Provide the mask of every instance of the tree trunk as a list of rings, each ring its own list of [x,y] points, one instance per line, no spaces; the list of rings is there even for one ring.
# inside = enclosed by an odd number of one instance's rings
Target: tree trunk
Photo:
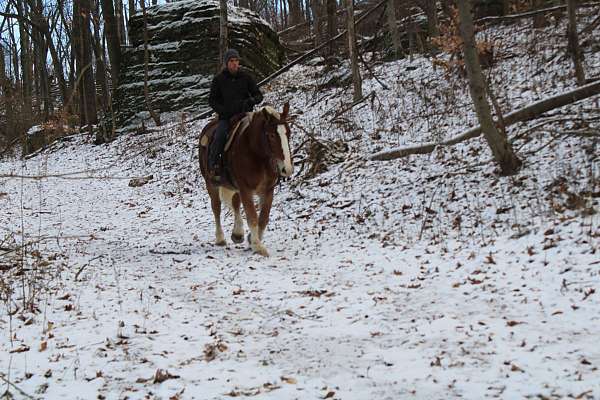
[[[521,161],[517,157],[514,152],[506,137],[499,132],[495,125],[491,114],[491,110],[486,95],[484,78],[478,56],[474,35],[474,27],[473,18],[471,12],[471,2],[468,0],[458,0],[458,4],[460,23],[460,30],[463,41],[463,47],[465,63],[469,80],[469,87],[475,110],[484,135],[495,159],[500,165],[502,175],[513,175],[517,173],[521,165]]]
[[[81,3],[81,38],[82,44],[81,48],[83,55],[83,66],[88,66],[83,73],[84,78],[83,83],[84,83],[86,118],[87,124],[94,124],[98,123],[98,112],[96,106],[96,82],[94,78],[94,70],[92,61],[92,52],[93,38],[90,30],[91,12],[90,0],[79,0]]]
[[[119,43],[122,45],[126,45],[126,31],[125,26],[124,9],[123,0],[116,0],[114,14],[114,16],[117,22]],[[104,3],[103,6],[103,12],[105,12],[104,9]],[[110,44],[109,46],[109,55],[110,53]],[[104,20],[106,21],[106,17]],[[112,59],[111,62],[112,65]]]
[[[50,89],[47,65],[48,47],[42,29],[44,19],[43,12],[43,8],[41,0],[29,1],[31,11],[32,29],[32,37],[34,42],[34,46],[36,81],[37,108],[38,112],[43,104],[42,112],[40,114],[43,120],[47,121],[54,108],[50,93]]]
[[[240,7],[247,8],[249,9],[250,7],[249,0],[240,0],[239,3]]]
[[[141,6],[143,15],[144,43],[144,96],[147,109],[156,126],[161,126],[161,122],[160,117],[154,110],[151,104],[149,94],[148,81],[149,55],[148,40],[147,17],[145,4],[144,0],[141,0]]]
[[[362,98],[362,79],[360,73],[358,61],[358,51],[357,47],[354,17],[354,0],[345,0],[346,4],[347,17],[348,43],[349,56],[350,58],[352,72],[353,90],[353,100],[357,101]]]
[[[15,87],[13,91],[20,92],[20,66],[19,62],[18,51],[17,52],[18,47],[16,39],[16,35],[14,29],[13,24],[8,24],[9,39],[11,45],[12,51],[10,51],[12,65],[13,67],[13,74],[15,81]]]
[[[301,5],[300,4],[300,0],[288,0],[289,12],[289,25],[292,26],[302,23],[304,19],[302,15]]]
[[[42,18],[40,22],[40,29],[42,30],[45,41],[51,56],[54,72],[54,76],[56,77],[61,94],[61,98],[63,106],[69,113],[69,107],[68,103],[69,95],[66,82],[63,64],[63,60],[60,56],[54,43],[48,21],[46,18]],[[56,6],[60,8],[60,4]]]
[[[312,18],[313,23],[314,47],[318,47],[322,43],[321,20],[322,19],[321,12],[321,4],[320,0],[310,0],[311,8],[313,19]]]
[[[219,45],[219,59],[217,62],[217,73],[223,68],[223,59],[226,49],[227,51],[229,41],[228,40],[228,15],[227,0],[220,0],[220,18]]]
[[[7,128],[7,132],[14,131],[16,119],[13,107],[14,103],[12,90],[11,83],[6,73],[5,60],[4,48],[2,44],[0,44],[0,89],[2,92],[2,98],[4,102],[5,108],[5,115]]]
[[[96,4],[94,4],[93,23],[94,30],[93,41],[93,48],[95,57],[96,73],[96,80],[100,88],[100,95],[101,109],[106,112],[109,107],[110,97],[107,79],[107,74],[105,54],[102,44],[102,40],[100,32],[99,19],[99,8],[100,10],[99,0],[96,0]]]
[[[329,42],[328,51],[328,56],[331,57],[335,54],[335,41],[330,40],[337,35],[337,28],[336,19],[337,7],[336,0],[326,0],[327,24],[327,38]]]
[[[392,42],[393,49],[394,53],[394,58],[397,59],[402,56],[402,50],[397,22],[396,9],[394,0],[388,0],[386,8],[386,13],[387,19],[388,29]]]
[[[111,71],[112,87],[113,94],[119,83],[119,75],[121,67],[121,43],[119,39],[119,20],[115,16],[115,12],[113,2],[113,0],[102,0],[102,6],[104,22],[104,30],[107,41]],[[117,5],[121,2],[118,0]]]
[[[424,10],[427,16],[428,28],[428,33],[430,38],[439,36],[440,33],[439,28],[439,23],[437,11],[437,0],[424,0]]]
[[[23,103],[23,109],[22,111],[24,115],[30,116],[32,112],[32,94],[33,72],[32,62],[30,50],[29,35],[24,19],[19,19],[18,23],[19,27],[20,53],[22,78],[21,79]],[[26,6],[22,0],[17,0],[17,13],[24,18],[26,17]]]
[[[535,15],[533,19],[533,26],[534,28],[539,29],[544,28],[547,24],[546,15],[542,13]],[[541,8],[543,8],[543,1],[541,0],[532,0],[532,10],[537,10]]]
[[[73,8],[72,49],[75,63],[74,67],[75,73],[73,90],[76,90],[78,94],[78,99],[80,123],[82,126],[97,123],[97,116],[95,102],[95,90],[91,60],[90,47],[89,14],[89,0],[73,1]]]
[[[128,0],[128,18],[130,19],[132,15],[134,15],[136,12],[135,0]],[[127,31],[129,31],[129,26],[127,26]]]
[[[573,61],[577,83],[580,87],[585,84],[585,76],[582,63],[583,59],[583,55],[579,44],[577,28],[577,9],[576,0],[567,0],[568,24],[568,49]]]

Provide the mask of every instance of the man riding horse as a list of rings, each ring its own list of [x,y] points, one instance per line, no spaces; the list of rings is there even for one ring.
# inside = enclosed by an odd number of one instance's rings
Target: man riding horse
[[[222,165],[221,160],[227,138],[231,118],[238,114],[253,111],[254,106],[262,102],[263,96],[253,78],[247,73],[240,69],[240,55],[235,49],[228,49],[224,55],[224,69],[213,78],[209,98],[209,105],[218,115],[218,123],[215,134],[210,147],[208,161],[208,166],[215,183],[221,183]]]

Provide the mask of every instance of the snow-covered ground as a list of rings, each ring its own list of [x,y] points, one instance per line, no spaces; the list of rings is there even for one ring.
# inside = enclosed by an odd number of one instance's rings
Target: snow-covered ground
[[[598,96],[508,130],[525,164],[518,176],[501,179],[481,138],[423,156],[382,163],[367,161],[368,154],[394,146],[416,144],[455,135],[474,121],[464,81],[433,69],[430,59],[418,58],[375,66],[376,80],[365,71],[365,94],[376,91],[371,100],[348,112],[335,116],[352,97],[346,89],[319,89],[326,77],[316,69],[298,66],[267,88],[267,100],[277,105],[288,99],[297,115],[292,146],[297,147],[297,176],[278,187],[265,243],[272,255],[268,259],[251,253],[246,244],[215,247],[212,215],[197,166],[196,138],[206,121],[170,125],[146,135],[121,137],[109,145],[93,146],[91,137],[75,136],[28,160],[0,161],[0,392],[8,391],[14,398],[215,399],[246,397],[265,399],[361,399],[600,398],[600,294],[600,230],[599,226],[600,162],[597,139],[574,136],[563,132],[600,129]],[[536,43],[528,31],[500,47],[505,57],[494,69],[496,93],[506,112],[574,86],[570,62],[554,42],[562,33],[552,28]],[[317,149],[332,161],[320,174],[309,175]],[[600,53],[586,52],[586,69],[591,75],[600,73]],[[153,176],[149,183],[138,187],[128,186],[131,178]],[[524,47],[536,45],[536,52],[528,53]]]

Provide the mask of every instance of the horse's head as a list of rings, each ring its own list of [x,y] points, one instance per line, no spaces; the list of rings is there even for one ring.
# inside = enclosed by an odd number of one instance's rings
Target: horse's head
[[[270,107],[265,107],[261,110],[265,119],[265,133],[271,153],[271,157],[280,176],[288,177],[292,175],[293,171],[293,164],[291,159],[290,138],[290,130],[287,119],[289,110],[289,103],[285,102],[282,114]]]

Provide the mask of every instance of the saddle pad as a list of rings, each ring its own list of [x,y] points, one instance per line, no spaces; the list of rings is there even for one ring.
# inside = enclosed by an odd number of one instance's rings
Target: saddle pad
[[[229,136],[228,140],[225,146],[225,151],[228,150],[233,140],[238,132],[243,132],[249,125],[252,118],[252,113],[250,112],[236,122],[232,130],[231,128],[228,136]],[[209,144],[213,134],[214,134],[215,130],[208,130],[206,134],[201,137],[200,142],[201,147],[207,147]]]
[[[231,145],[235,137],[238,133],[240,134],[244,132],[249,125],[252,119],[252,112],[246,114],[243,118],[238,121],[234,128],[230,133],[228,140],[223,151],[227,152]]]

